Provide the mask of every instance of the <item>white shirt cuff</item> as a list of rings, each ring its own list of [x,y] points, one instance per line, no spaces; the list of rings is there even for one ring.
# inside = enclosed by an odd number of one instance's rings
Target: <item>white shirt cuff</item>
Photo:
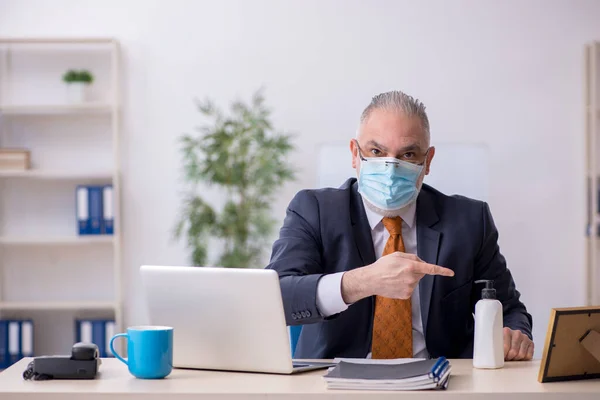
[[[338,272],[340,273],[329,274],[322,277],[317,284],[317,295],[316,302],[318,310],[323,317],[328,317],[346,310],[348,306],[343,299],[341,291],[341,285],[342,277],[345,272]]]

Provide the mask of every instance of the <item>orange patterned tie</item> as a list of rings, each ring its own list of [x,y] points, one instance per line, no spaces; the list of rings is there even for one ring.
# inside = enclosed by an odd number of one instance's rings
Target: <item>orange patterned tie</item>
[[[373,326],[372,351],[372,359],[409,358],[413,356],[412,335],[412,315],[411,300],[393,299],[377,296],[375,297],[375,308]],[[405,252],[405,248],[402,238],[402,219],[398,217],[391,218],[385,217],[382,222],[390,234],[390,236],[386,243],[382,256],[398,251]]]

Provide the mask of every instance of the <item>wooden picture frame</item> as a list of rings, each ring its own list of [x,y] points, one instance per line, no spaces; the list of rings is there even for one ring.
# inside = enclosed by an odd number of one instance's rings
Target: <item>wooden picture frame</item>
[[[594,354],[598,355],[600,343],[600,307],[575,307],[571,308],[552,308],[550,317],[538,377],[538,381],[542,383],[548,382],[589,379],[600,378],[600,361]]]

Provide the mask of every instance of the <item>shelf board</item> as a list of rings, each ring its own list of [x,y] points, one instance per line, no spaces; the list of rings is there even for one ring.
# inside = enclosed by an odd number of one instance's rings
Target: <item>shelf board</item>
[[[83,235],[81,236],[48,236],[44,237],[26,236],[0,236],[0,245],[78,245],[101,244],[113,244],[117,238],[113,235]]]
[[[0,40],[0,44],[107,44],[116,42],[114,38],[106,37],[71,37],[73,38],[65,37],[2,37]]]
[[[76,301],[60,301],[56,302],[50,301],[42,302],[38,301],[32,302],[0,302],[0,310],[108,310],[116,308],[116,302]]]
[[[0,178],[4,177],[9,178],[23,178],[47,180],[103,180],[108,181],[112,179],[112,172],[108,171],[102,172],[69,171],[52,170],[34,169],[29,170],[6,170],[4,171],[0,170]]]
[[[67,104],[27,105],[0,105],[0,114],[7,115],[67,115],[90,114],[109,114],[112,110],[112,105],[104,103],[85,103],[81,104]]]

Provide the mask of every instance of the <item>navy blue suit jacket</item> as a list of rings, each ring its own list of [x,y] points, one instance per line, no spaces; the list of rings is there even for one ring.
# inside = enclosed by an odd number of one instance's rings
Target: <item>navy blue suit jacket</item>
[[[326,359],[337,357],[366,357],[370,351],[374,303],[374,297],[362,299],[343,312],[326,318],[320,315],[316,303],[317,283],[323,275],[349,270],[373,263],[376,259],[369,225],[355,178],[351,178],[338,189],[301,190],[290,202],[280,235],[273,245],[271,261],[268,267],[277,271],[279,275],[287,325],[304,325],[296,349],[295,358]],[[455,273],[455,277],[425,276],[419,284],[422,316],[427,349],[431,357],[471,358],[473,349],[474,320],[472,314],[483,287],[473,283],[479,279],[494,279],[498,298],[503,304],[505,326],[522,331],[531,338],[532,319],[523,303],[497,244],[498,234],[487,204],[460,196],[447,196],[424,184],[417,200],[416,216],[418,256],[425,261],[452,269]]]

